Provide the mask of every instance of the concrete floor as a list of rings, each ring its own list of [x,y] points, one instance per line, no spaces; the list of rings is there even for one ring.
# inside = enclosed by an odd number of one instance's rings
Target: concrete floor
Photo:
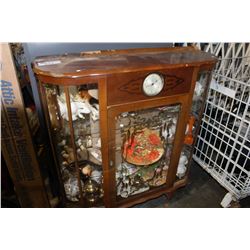
[[[138,205],[134,206],[136,208],[190,208],[221,208],[220,204],[225,195],[227,191],[205,171],[196,163],[193,161],[192,165],[191,165],[189,182],[187,186],[176,191],[174,195],[170,201],[164,196],[154,199]],[[249,197],[240,201],[240,207],[250,207],[250,197]]]

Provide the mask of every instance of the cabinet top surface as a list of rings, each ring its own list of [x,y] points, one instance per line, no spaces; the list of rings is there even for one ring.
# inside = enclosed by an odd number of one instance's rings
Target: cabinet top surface
[[[86,52],[79,54],[72,54],[56,56],[47,56],[36,58],[33,63],[33,69],[36,74],[55,77],[66,77],[75,78],[79,77],[103,75],[118,73],[132,72],[146,70],[157,70],[165,68],[171,68],[195,66],[200,67],[205,65],[209,65],[213,66],[217,60],[216,57],[208,53],[197,50],[191,47],[182,47],[180,48],[135,49],[121,50],[114,50],[102,51]]]

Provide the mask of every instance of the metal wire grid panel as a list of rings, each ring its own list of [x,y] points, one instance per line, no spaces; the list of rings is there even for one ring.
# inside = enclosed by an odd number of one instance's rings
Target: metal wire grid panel
[[[224,76],[243,81],[249,81],[250,71],[250,43],[189,43],[184,43],[183,46],[192,45],[203,51],[212,53],[217,56],[219,60],[214,71]]]
[[[216,67],[215,72],[216,72],[226,77],[229,77],[245,82],[249,81],[250,71],[250,43],[210,43],[206,45],[196,44],[199,48],[216,55],[220,59]]]
[[[208,44],[198,46],[200,49],[211,52],[222,58],[217,65],[209,90],[201,126],[193,156],[194,159],[223,186],[238,199],[240,199],[250,195],[250,59],[250,44]]]

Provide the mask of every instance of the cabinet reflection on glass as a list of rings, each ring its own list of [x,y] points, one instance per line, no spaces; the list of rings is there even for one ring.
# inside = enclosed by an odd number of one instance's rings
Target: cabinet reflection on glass
[[[172,150],[180,108],[180,104],[173,105],[130,112],[125,112],[116,117],[116,140],[115,138],[116,150],[115,158],[116,164],[116,179],[117,195],[123,198],[143,192],[144,192],[154,187],[160,186],[166,183],[166,179],[171,157]]]
[[[102,167],[101,144],[99,122],[99,114],[98,91],[97,84],[82,85],[78,87],[69,87],[69,96],[71,111],[68,109],[65,91],[63,87],[46,84],[45,89],[51,126],[54,132],[54,142],[56,150],[57,158],[59,161],[60,169],[67,199],[71,201],[79,201],[81,189],[79,188],[81,185],[84,198],[91,202],[95,202],[102,197],[103,192],[102,187]],[[74,137],[73,146],[72,144],[70,122],[72,122]]]

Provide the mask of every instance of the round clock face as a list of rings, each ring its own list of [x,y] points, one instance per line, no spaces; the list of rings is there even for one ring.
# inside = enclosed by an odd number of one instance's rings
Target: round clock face
[[[164,86],[164,80],[162,76],[158,74],[154,73],[153,73],[149,75],[144,79],[143,86],[143,92],[148,96],[154,96],[160,93]]]

